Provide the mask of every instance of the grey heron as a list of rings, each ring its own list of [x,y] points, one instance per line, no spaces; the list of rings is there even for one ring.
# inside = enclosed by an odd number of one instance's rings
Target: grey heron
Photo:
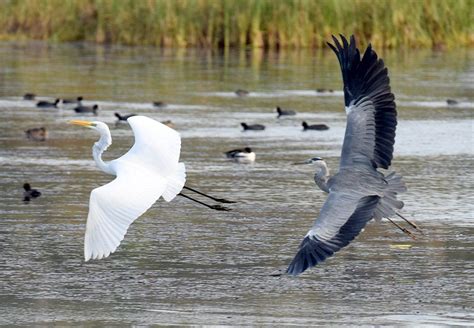
[[[397,120],[397,114],[394,96],[391,92],[387,68],[369,44],[362,57],[356,45],[354,36],[350,36],[350,42],[341,34],[342,45],[333,35],[334,44],[327,43],[335,53],[340,63],[344,87],[344,98],[347,120],[339,167],[339,171],[330,178],[327,164],[319,158],[314,158],[309,161],[316,164],[315,182],[328,196],[320,211],[319,216],[301,243],[297,252],[286,272],[291,275],[299,275],[307,269],[322,262],[347,245],[355,238],[372,218],[378,219],[392,217],[404,206],[403,202],[397,200],[397,194],[404,192],[406,188],[400,175],[393,172],[386,175],[377,169],[388,169],[392,162]]]

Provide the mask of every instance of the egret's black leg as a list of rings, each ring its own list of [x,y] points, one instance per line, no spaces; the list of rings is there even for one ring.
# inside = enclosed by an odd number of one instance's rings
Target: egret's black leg
[[[415,229],[421,233],[422,235],[423,233],[423,231],[414,223],[410,221],[401,215],[400,213],[396,212],[395,212],[397,216],[398,216],[408,223],[410,225]]]
[[[185,198],[193,201],[207,207],[211,209],[222,211],[230,211],[231,209],[225,207],[220,205],[210,205],[193,198],[184,194],[181,193],[177,194]]]
[[[409,236],[413,239],[416,240],[415,234],[414,236],[410,231],[405,228],[402,227],[395,222],[389,218],[387,216],[387,220],[390,222],[399,229],[403,232]]]
[[[201,192],[195,189],[185,186],[184,185],[183,189],[186,189],[190,191],[194,192],[203,196],[211,199],[218,202],[225,203],[236,203],[235,201],[231,201],[221,198],[216,198]]]

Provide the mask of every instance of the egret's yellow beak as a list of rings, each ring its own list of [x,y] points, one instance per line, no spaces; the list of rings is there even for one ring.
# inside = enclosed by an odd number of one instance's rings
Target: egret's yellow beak
[[[67,122],[70,124],[77,125],[91,128],[95,126],[95,124],[93,122],[80,120],[72,120]]]

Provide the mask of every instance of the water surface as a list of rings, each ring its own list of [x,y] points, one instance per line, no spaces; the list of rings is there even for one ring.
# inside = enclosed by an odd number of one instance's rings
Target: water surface
[[[421,226],[426,234],[413,241],[386,222],[369,224],[356,241],[323,264],[296,278],[268,275],[288,264],[326,197],[314,187],[311,167],[293,167],[292,162],[322,155],[334,171],[337,167],[345,126],[340,71],[335,56],[329,52],[288,51],[279,53],[249,52],[222,53],[193,50],[163,51],[152,48],[104,47],[86,44],[0,43],[0,51],[0,249],[0,325],[77,324],[88,326],[120,324],[327,325],[473,325],[474,242],[473,155],[473,50],[444,53],[421,51],[380,53],[389,67],[393,90],[397,98],[399,121],[393,169],[403,174],[409,190],[401,197],[405,204],[404,214]],[[115,125],[114,112],[144,114],[161,121],[171,119],[182,136],[182,160],[187,164],[188,184],[220,197],[238,200],[230,212],[216,212],[178,198],[167,204],[162,199],[132,225],[117,252],[105,260],[83,262],[82,248],[90,191],[112,179],[96,169],[91,157],[91,146],[97,138],[94,132],[65,124],[70,119],[97,119],[110,124],[114,143],[104,156],[108,160],[124,154],[134,141],[127,124]],[[34,102],[21,100],[25,92],[33,92],[45,99],[83,96],[87,105],[98,103],[101,107],[98,117],[76,115],[69,106],[56,110],[37,110]],[[251,165],[232,163],[223,158],[224,151],[249,145],[257,152],[257,161]],[[24,130],[44,125],[50,132],[46,142],[26,140]],[[22,202],[22,184],[27,181],[44,194],[28,204]],[[301,132],[301,122],[329,124],[330,130],[323,132]],[[261,132],[241,132],[240,122],[265,124],[267,129]],[[297,110],[296,117],[276,119],[275,106]],[[233,92],[240,87],[252,91],[248,97],[237,97]],[[447,107],[446,98],[458,99],[460,105]],[[151,102],[164,100],[169,106],[158,109]],[[317,94],[317,88],[335,89],[333,93]],[[401,249],[396,246],[409,244],[411,248]]]

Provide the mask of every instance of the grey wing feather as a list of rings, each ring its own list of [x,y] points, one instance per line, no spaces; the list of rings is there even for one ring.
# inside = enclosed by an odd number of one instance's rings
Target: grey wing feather
[[[322,262],[333,255],[342,248],[346,246],[360,233],[367,223],[373,217],[373,213],[379,201],[379,196],[366,196],[357,201],[355,210],[350,214],[345,222],[339,228],[336,234],[329,239],[325,239],[319,236],[316,232],[313,234],[308,233],[301,243],[297,253],[287,269],[287,273],[293,275],[301,274],[305,270]],[[316,223],[312,230],[318,230]]]
[[[341,35],[342,45],[334,36],[333,38],[335,45],[328,44],[337,55],[340,65],[343,78],[345,103],[345,107],[352,107],[352,111],[356,111],[361,108],[356,105],[361,103],[361,99],[365,98],[371,101],[374,108],[373,116],[375,132],[373,139],[374,143],[373,148],[370,154],[365,154],[372,163],[373,166],[387,169],[390,165],[393,157],[393,148],[395,141],[395,133],[397,122],[397,112],[393,94],[391,93],[390,82],[388,75],[388,71],[383,62],[372,49],[369,44],[361,60],[359,51],[356,47],[355,40],[352,35],[350,39],[350,43]],[[344,161],[344,155],[340,158]]]

